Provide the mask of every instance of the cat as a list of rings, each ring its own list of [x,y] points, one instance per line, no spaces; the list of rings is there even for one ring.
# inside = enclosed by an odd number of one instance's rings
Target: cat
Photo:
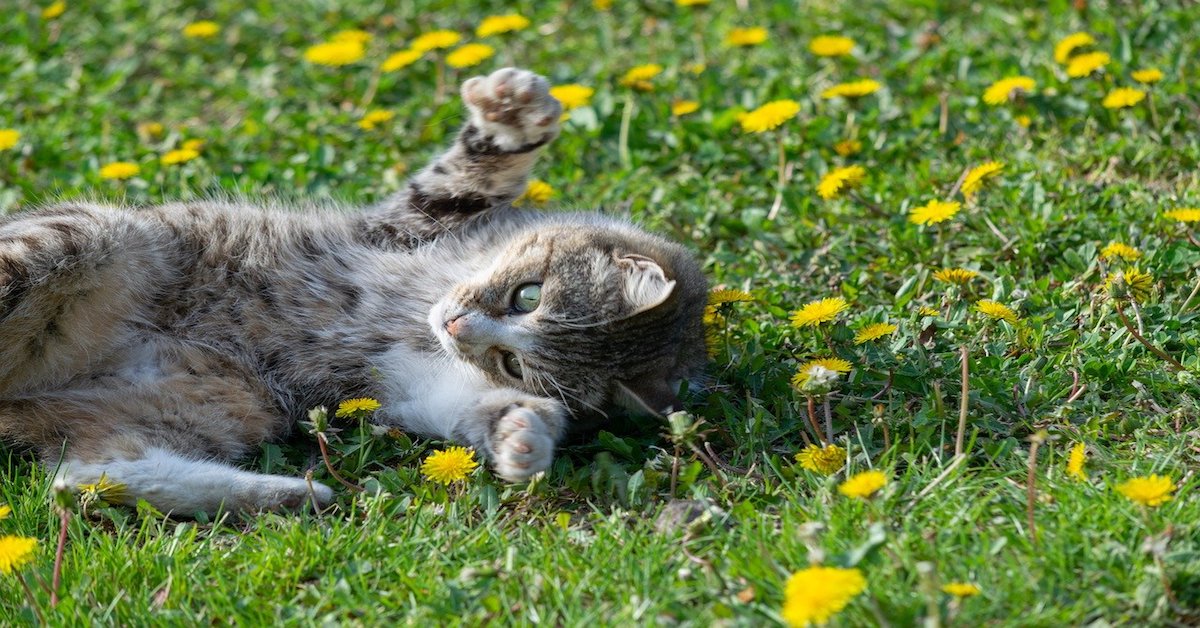
[[[186,515],[223,509],[252,512],[331,503],[333,491],[317,482],[238,469],[234,463],[266,441],[282,438],[314,406],[365,396],[380,400],[372,422],[475,447],[504,480],[520,482],[550,467],[556,445],[573,425],[585,424],[620,406],[662,411],[675,405],[680,382],[697,374],[706,358],[702,320],[708,289],[698,261],[686,248],[620,220],[595,213],[547,213],[512,207],[526,184],[539,149],[558,136],[561,112],[545,78],[526,70],[506,68],[460,86],[467,117],[452,146],[383,203],[357,212],[257,207],[235,202],[204,201],[130,209],[71,202],[12,216],[0,224],[0,440],[35,450],[61,486],[72,488],[105,479],[124,486],[115,499],[129,505],[142,498],[161,511]]]

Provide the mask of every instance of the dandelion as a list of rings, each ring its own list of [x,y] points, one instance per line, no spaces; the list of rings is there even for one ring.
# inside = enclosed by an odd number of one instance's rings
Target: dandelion
[[[734,28],[726,35],[725,42],[726,46],[741,47],[750,47],[759,45],[765,42],[768,37],[768,33],[766,29],[761,27],[752,27],[750,28]]]
[[[908,221],[918,225],[931,225],[940,223],[954,217],[962,207],[958,201],[941,201],[934,199],[924,205],[910,209]]]
[[[1032,123],[1032,118],[1028,115],[1017,115],[1014,119],[1017,124],[1023,128],[1028,128]]]
[[[854,99],[866,96],[874,93],[880,89],[882,84],[872,79],[861,79],[856,81],[840,83],[826,89],[821,94],[822,99],[831,99],[839,97]]]
[[[446,63],[452,67],[459,68],[472,67],[491,57],[495,54],[495,50],[491,45],[476,43],[471,43],[460,47],[449,53],[446,57]]]
[[[1131,77],[1137,82],[1148,85],[1156,83],[1162,80],[1164,76],[1163,72],[1156,68],[1147,68],[1132,72]]]
[[[1153,292],[1153,276],[1136,268],[1130,268],[1111,273],[1106,277],[1105,286],[1106,291],[1114,298],[1123,298],[1128,297],[1139,303],[1147,301]]]
[[[611,9],[612,4],[612,0],[592,0],[592,4],[593,8],[599,11],[607,11]]]
[[[754,299],[751,294],[745,291],[736,289],[718,289],[709,293],[708,300],[708,306],[716,306],[728,303],[747,302],[752,302]]]
[[[194,138],[186,140],[181,144],[181,148],[198,152],[205,146],[205,140]]]
[[[972,270],[961,268],[950,268],[946,269],[940,269],[933,274],[933,278],[938,281],[963,286],[978,276],[978,272]]]
[[[928,306],[920,306],[917,311],[920,316],[926,316],[935,317],[940,315],[939,310]]]
[[[37,540],[29,537],[7,535],[0,537],[0,572],[8,576],[29,562],[37,545]]]
[[[424,53],[429,51],[448,48],[455,45],[461,40],[461,36],[456,32],[448,30],[438,30],[423,34],[416,38],[410,45],[410,49]]]
[[[888,478],[883,472],[876,470],[871,470],[855,474],[838,486],[838,490],[842,495],[852,498],[867,499],[887,484]]]
[[[518,31],[522,30],[530,26],[530,21],[526,18],[518,14],[508,14],[487,17],[482,21],[476,29],[476,36],[481,37],[488,37],[494,35]]]
[[[364,114],[357,124],[361,128],[365,130],[373,130],[385,123],[390,121],[395,117],[395,113],[389,110],[383,109],[373,109]]]
[[[675,0],[675,5],[682,7],[697,7],[706,6],[710,4],[711,0]]]
[[[977,585],[972,583],[952,582],[944,585],[940,588],[943,592],[958,598],[975,596],[981,594],[981,588]]]
[[[853,366],[849,361],[839,358],[818,358],[807,362],[800,366],[792,379],[792,384],[798,388],[802,388],[812,380],[831,377],[836,378],[839,374],[851,372]]]
[[[1036,87],[1036,80],[1026,76],[1015,76],[998,80],[990,85],[984,92],[983,99],[985,103],[993,106],[1003,104],[1021,97],[1028,93],[1032,93]]]
[[[145,138],[159,138],[164,134],[165,128],[163,124],[155,121],[148,121],[137,124],[136,129],[137,134]]]
[[[1106,109],[1116,109],[1132,107],[1144,100],[1146,96],[1146,92],[1135,88],[1122,87],[1111,90],[1103,99],[1102,104]]]
[[[20,132],[14,129],[0,129],[0,151],[10,149],[16,146],[21,136]]]
[[[856,334],[854,338],[854,344],[859,345],[864,344],[871,341],[888,336],[895,332],[898,328],[896,325],[884,322],[881,322],[868,325],[860,329]]]
[[[167,152],[160,157],[160,162],[164,165],[175,165],[191,161],[199,156],[199,151],[182,148]]]
[[[140,167],[137,163],[117,161],[109,163],[101,167],[99,171],[99,175],[102,179],[117,180],[121,180],[130,178],[140,173]]]
[[[846,450],[834,444],[829,444],[822,447],[811,444],[795,455],[795,460],[805,469],[826,475],[832,475],[838,471],[844,466],[846,458]]]
[[[1200,208],[1179,208],[1164,212],[1163,216],[1168,219],[1186,223],[1200,222]]]
[[[1177,488],[1170,476],[1160,476],[1155,473],[1148,476],[1136,477],[1116,486],[1116,490],[1128,499],[1144,506],[1156,507],[1172,499],[1172,494]]]
[[[699,110],[700,106],[700,102],[689,100],[682,100],[680,101],[676,101],[672,104],[671,111],[673,116],[679,117],[693,113]]]
[[[389,55],[380,66],[381,71],[386,72],[394,72],[404,68],[414,63],[424,55],[423,51],[409,49],[400,51]]]
[[[186,37],[196,39],[206,39],[215,37],[219,33],[221,29],[220,25],[215,22],[206,20],[191,23],[183,27],[182,34]]]
[[[126,484],[114,482],[103,472],[95,483],[80,484],[76,487],[80,493],[80,502],[85,505],[101,502],[119,502],[128,497]]]
[[[446,449],[434,452],[427,457],[421,466],[421,472],[429,479],[444,484],[448,484],[463,480],[479,466],[475,458],[475,450],[457,446],[453,446]]]
[[[1099,70],[1103,69],[1111,60],[1110,54],[1103,52],[1091,52],[1072,57],[1067,64],[1067,73],[1069,77],[1076,78],[1086,77]]]
[[[549,91],[551,96],[557,100],[562,104],[564,111],[568,111],[581,107],[587,106],[595,91],[593,88],[577,84],[568,84],[552,87]]]
[[[528,182],[526,189],[513,203],[518,205],[528,203],[539,205],[546,203],[556,194],[555,190],[547,183],[541,180],[533,179]]]
[[[684,70],[691,74],[695,75],[699,75],[703,73],[706,69],[706,64],[698,62],[694,62],[696,63],[691,63],[684,66]]]
[[[330,37],[330,41],[337,42],[344,42],[349,41],[365,45],[371,41],[373,37],[369,32],[357,29],[348,29],[337,32]]]
[[[742,129],[747,132],[761,133],[778,127],[795,117],[801,108],[796,101],[784,99],[769,102],[746,114],[740,121]]]
[[[849,308],[848,303],[842,297],[832,297],[810,302],[793,313],[790,320],[793,326],[798,328],[813,327],[835,320],[838,315]]]
[[[334,416],[341,418],[363,416],[372,413],[380,408],[381,404],[378,400],[371,398],[354,398],[340,402]]]
[[[62,15],[65,11],[67,7],[66,2],[62,0],[59,0],[43,8],[40,15],[43,20],[52,20]]]
[[[969,170],[964,179],[961,189],[964,197],[969,200],[981,189],[985,181],[998,175],[1003,168],[1005,164],[995,161],[987,162]]]
[[[8,505],[0,505],[0,521],[9,517],[12,511],[11,507]]]
[[[822,35],[811,40],[809,44],[809,50],[815,55],[825,57],[833,57],[849,55],[853,49],[856,43],[853,39],[844,36]]]
[[[632,68],[627,71],[620,80],[620,84],[627,87],[631,87],[640,91],[651,91],[653,88],[652,80],[656,77],[663,71],[663,67],[658,64],[644,64]]]
[[[797,628],[826,623],[866,589],[867,582],[861,571],[855,568],[826,567],[817,565],[795,572],[786,582],[785,599],[781,614],[791,627]]]
[[[309,47],[303,55],[308,62],[318,65],[330,67],[339,67],[352,64],[362,59],[365,55],[365,49],[362,43],[355,41],[329,41]]]
[[[1100,254],[1103,259],[1114,259],[1119,258],[1130,263],[1137,260],[1144,255],[1137,249],[1129,245],[1116,241],[1112,241],[1101,250]]]
[[[1005,305],[992,300],[984,300],[977,302],[975,307],[978,312],[992,319],[999,320],[1003,320],[1013,325],[1018,324],[1019,318],[1015,311]]]
[[[1054,51],[1054,58],[1057,63],[1062,64],[1066,64],[1074,52],[1079,48],[1095,44],[1094,38],[1089,34],[1085,32],[1076,32],[1061,39],[1056,45]]]
[[[862,142],[858,140],[848,139],[837,142],[833,147],[834,151],[841,157],[848,157],[858,153],[862,150]]]
[[[831,199],[855,187],[862,182],[866,175],[866,170],[861,166],[856,165],[836,168],[825,175],[817,185],[817,194],[824,199]]]
[[[1086,460],[1086,446],[1082,443],[1076,443],[1071,449],[1066,466],[1066,472],[1068,476],[1080,481],[1087,481],[1087,476],[1084,467]]]

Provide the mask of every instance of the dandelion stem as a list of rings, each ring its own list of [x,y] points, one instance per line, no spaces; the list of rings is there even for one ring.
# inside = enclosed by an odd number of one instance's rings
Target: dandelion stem
[[[1153,93],[1147,93],[1147,100],[1152,122],[1156,129],[1160,129],[1160,123],[1154,99]]]
[[[1114,308],[1123,324],[1133,337],[1146,347],[1153,353],[1167,362],[1175,369],[1181,371],[1187,371],[1186,367],[1180,362],[1152,344],[1141,335],[1130,322],[1124,313],[1119,301],[1114,301]]]
[[[1029,453],[1027,483],[1027,523],[1032,544],[1035,550],[1038,546],[1038,540],[1035,517],[1036,489],[1036,472],[1038,451],[1044,438],[1043,433],[1038,433],[1031,437],[1031,444]]]
[[[823,410],[825,421],[825,426],[826,442],[833,442],[833,431],[832,420],[829,396],[827,394],[823,401]]]
[[[1198,274],[1196,283],[1186,299],[1181,304],[1176,316],[1181,316],[1187,309],[1187,307],[1195,296],[1200,292],[1200,274]]]
[[[336,480],[348,489],[354,492],[365,492],[364,488],[345,479],[335,470],[328,455],[325,436],[323,432],[317,432],[317,440],[322,458],[327,469]]]
[[[619,159],[623,167],[628,167],[632,164],[628,145],[630,128],[635,105],[632,90],[627,90],[624,104],[620,129],[619,134],[619,144],[618,149]]]
[[[969,348],[966,344],[960,347],[961,361],[961,393],[959,415],[959,420],[957,429],[955,443],[955,456],[963,456],[964,443],[967,417],[969,406]]]
[[[51,581],[50,602],[52,608],[57,606],[59,600],[58,595],[65,546],[67,539],[68,527],[71,511],[64,508],[60,509],[60,532],[56,549]]]
[[[815,414],[815,403],[813,397],[810,395],[806,395],[808,414],[807,415],[815,436],[824,445],[827,443],[822,436],[822,431],[819,426]]]
[[[784,135],[781,129],[777,133],[778,142],[777,140],[777,170],[776,195],[771,208],[767,216],[768,220],[774,220],[778,213],[783,203],[783,192],[786,180],[786,153],[784,143]]]
[[[377,68],[371,78],[367,88],[360,102],[360,108],[365,109],[373,100],[377,91],[381,76],[381,71]]]
[[[24,590],[28,603],[38,618],[40,624],[46,625],[46,621],[41,610],[37,604],[32,592],[25,579],[23,574],[18,573],[17,578]]]
[[[441,104],[445,95],[445,68],[441,57],[439,56],[436,63],[434,103]]]

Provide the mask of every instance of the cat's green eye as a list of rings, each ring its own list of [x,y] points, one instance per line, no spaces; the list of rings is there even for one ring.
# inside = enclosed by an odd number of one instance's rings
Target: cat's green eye
[[[512,304],[513,309],[521,313],[526,313],[534,311],[540,304],[542,285],[535,283],[528,283],[518,287],[514,293]]]
[[[510,352],[505,351],[501,353],[501,364],[506,373],[512,377],[518,379],[523,379],[523,375],[520,361],[516,355]]]

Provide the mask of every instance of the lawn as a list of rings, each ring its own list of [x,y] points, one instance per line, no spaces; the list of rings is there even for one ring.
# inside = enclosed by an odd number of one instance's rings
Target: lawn
[[[1195,3],[1023,2],[682,2],[212,1],[14,2],[0,16],[0,130],[0,183],[0,210],[13,214],[57,199],[94,198],[134,205],[225,194],[361,206],[386,196],[451,138],[462,117],[455,86],[464,78],[514,64],[590,89],[536,169],[544,186],[524,202],[618,213],[693,247],[720,295],[710,314],[712,365],[675,422],[632,421],[566,447],[548,474],[528,486],[507,486],[484,469],[447,486],[421,476],[421,460],[446,445],[342,422],[329,452],[337,472],[369,490],[342,491],[329,512],[192,521],[89,502],[70,518],[55,607],[49,593],[60,526],[45,472],[21,451],[0,450],[0,534],[38,539],[29,563],[0,572],[0,623],[81,625],[206,624],[776,624],[823,607],[834,625],[1193,625],[1200,621],[1200,426],[1200,240],[1200,177],[1200,74]],[[302,430],[290,442],[266,445],[248,467],[314,477],[338,487]],[[350,29],[371,35],[345,66],[325,66],[305,51]],[[461,34],[461,41],[416,58],[390,57],[439,28]],[[863,578],[841,610],[810,598],[851,573]],[[510,13],[528,17],[528,27],[477,36],[483,17]],[[470,67],[453,68],[455,48],[478,41],[495,53]],[[866,471],[885,482],[876,492],[838,490],[849,477]],[[1138,492],[1125,482],[1155,473],[1171,486]],[[812,42],[820,34],[853,38],[845,56],[836,41]]]

